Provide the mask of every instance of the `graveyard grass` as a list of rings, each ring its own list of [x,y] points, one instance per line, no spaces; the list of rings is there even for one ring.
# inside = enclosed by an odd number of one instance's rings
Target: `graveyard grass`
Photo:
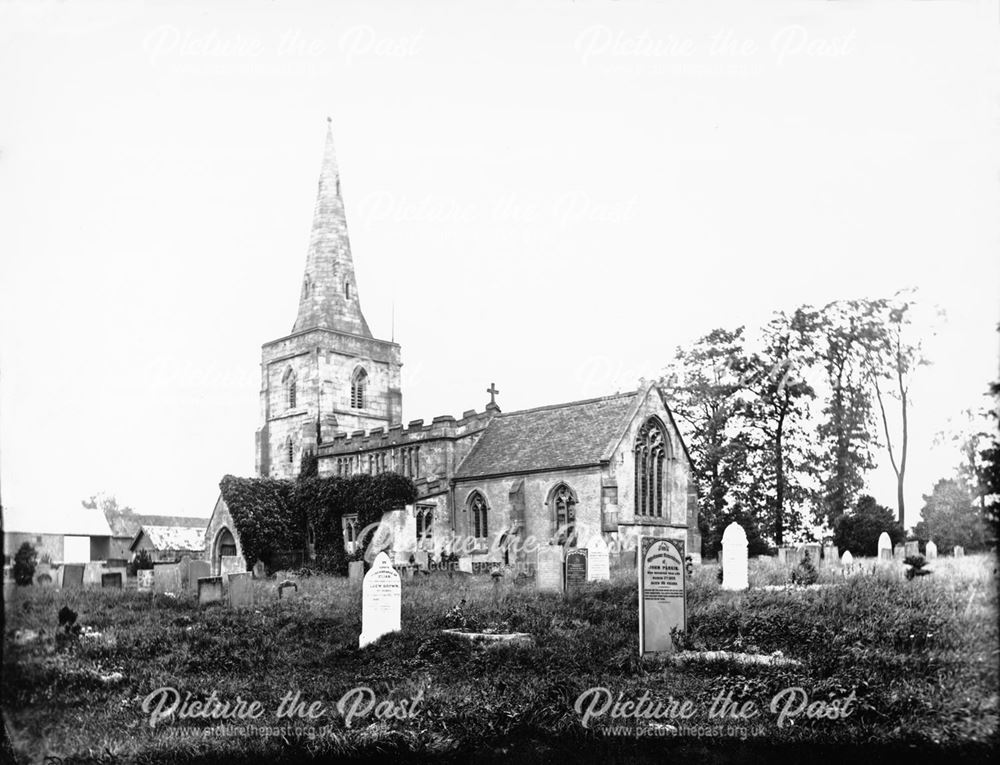
[[[614,572],[612,583],[591,584],[569,599],[479,577],[423,578],[403,581],[402,631],[359,651],[360,587],[341,578],[302,578],[299,599],[277,602],[274,580],[257,582],[257,606],[237,611],[218,603],[199,608],[193,596],[18,588],[6,598],[3,710],[18,758],[38,762],[47,756],[112,757],[118,762],[171,763],[229,761],[291,762],[382,757],[404,760],[561,760],[570,752],[586,760],[655,762],[679,754],[699,762],[758,757],[780,748],[808,757],[833,746],[863,754],[893,753],[911,762],[957,752],[970,759],[985,759],[996,745],[998,671],[996,558],[984,555],[933,561],[933,575],[906,582],[899,565],[882,568],[861,560],[862,574],[846,580],[837,569],[822,568],[819,588],[762,589],[788,580],[788,570],[771,560],[752,560],[749,592],[721,592],[713,565],[695,568],[689,601],[688,650],[783,654],[799,667],[637,657],[636,577]],[[163,685],[204,700],[214,689],[221,700],[258,699],[267,711],[254,725],[278,726],[273,713],[289,690],[333,709],[313,724],[332,726],[324,736],[286,731],[281,735],[203,736],[213,721],[187,720],[151,728],[141,707],[144,696]],[[690,699],[700,711],[683,725],[720,725],[704,714],[718,693],[732,690],[733,701],[754,701],[761,711],[744,742],[713,735],[660,736],[643,721],[597,719],[585,730],[573,706],[580,693],[597,685],[629,698]],[[400,721],[357,720],[349,730],[335,710],[336,699],[355,686],[369,686],[379,699],[424,696],[415,718]],[[851,716],[840,720],[799,718],[779,729],[767,707],[777,691],[801,686],[813,701],[857,695]],[[453,609],[464,598],[464,620],[471,629],[523,631],[534,636],[535,646],[478,647],[441,631],[457,624]],[[57,638],[57,611],[65,604],[78,611],[80,622],[100,634]],[[20,629],[42,633],[26,643]],[[628,726],[610,736],[608,724]]]

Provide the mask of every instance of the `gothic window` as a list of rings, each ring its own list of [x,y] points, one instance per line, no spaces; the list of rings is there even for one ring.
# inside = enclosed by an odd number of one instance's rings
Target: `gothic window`
[[[427,506],[418,506],[416,512],[416,534],[418,540],[430,540],[432,536],[433,507]]]
[[[635,466],[635,512],[636,516],[663,517],[663,489],[666,454],[666,436],[659,419],[651,418],[643,424],[637,435],[634,448]]]
[[[290,366],[286,371],[283,377],[286,404],[288,409],[293,409],[296,407],[297,395],[297,377],[293,369]]]
[[[553,491],[551,497],[551,507],[553,508],[558,544],[564,544],[575,537],[574,529],[576,520],[575,513],[576,500],[571,489],[565,484],[560,484]]]
[[[484,497],[477,491],[470,496],[469,503],[469,508],[472,514],[472,522],[474,537],[478,539],[485,539],[488,535],[488,519],[487,521],[488,509]]]
[[[368,377],[366,371],[362,368],[358,368],[352,377],[351,386],[351,408],[358,409],[363,409],[366,405],[366,392]]]

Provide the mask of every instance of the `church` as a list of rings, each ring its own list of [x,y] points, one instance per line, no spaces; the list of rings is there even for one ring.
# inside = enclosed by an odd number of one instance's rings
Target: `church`
[[[305,454],[316,453],[320,476],[393,471],[413,479],[418,491],[418,502],[392,515],[394,537],[428,553],[455,552],[471,558],[473,571],[498,564],[531,569],[537,545],[584,543],[600,533],[613,551],[635,549],[640,534],[684,540],[695,561],[700,561],[696,490],[692,462],[661,391],[654,385],[598,398],[503,413],[496,401],[497,387],[491,382],[484,410],[402,422],[401,349],[397,343],[374,337],[362,312],[331,129],[329,122],[297,314],[290,333],[262,345],[259,429],[256,433],[256,470],[259,477],[295,478]],[[216,574],[221,556],[237,552],[220,499],[205,538]],[[349,553],[359,534],[356,519],[344,516],[344,538]]]

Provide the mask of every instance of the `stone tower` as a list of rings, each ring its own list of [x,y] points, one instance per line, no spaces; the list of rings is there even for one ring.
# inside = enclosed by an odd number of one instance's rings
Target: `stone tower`
[[[311,233],[296,318],[290,334],[262,345],[261,425],[256,434],[256,467],[258,475],[285,479],[298,474],[302,456],[338,432],[352,432],[401,423],[400,345],[374,338],[363,315],[357,287],[333,142],[332,125],[329,120]]]

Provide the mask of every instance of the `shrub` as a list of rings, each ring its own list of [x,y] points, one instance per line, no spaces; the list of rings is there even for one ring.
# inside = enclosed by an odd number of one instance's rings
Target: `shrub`
[[[925,558],[921,555],[907,556],[903,562],[908,567],[905,575],[907,580],[911,580],[916,577],[928,575],[932,572],[923,568],[926,564]]]
[[[29,542],[23,542],[15,554],[13,574],[16,584],[20,586],[26,586],[32,584],[36,566],[37,553],[35,548]]]
[[[141,550],[130,562],[127,567],[127,573],[131,576],[135,576],[138,570],[146,570],[153,569],[154,565],[149,553],[147,550]]]
[[[877,555],[878,540],[882,532],[888,532],[893,546],[904,541],[906,535],[891,510],[878,504],[872,497],[866,495],[859,498],[855,508],[851,513],[838,517],[834,524],[834,542],[841,552],[849,549],[854,556],[873,557]]]
[[[816,583],[819,577],[818,571],[812,561],[808,552],[806,552],[802,560],[792,573],[792,580],[793,584],[806,585],[811,585]]]

